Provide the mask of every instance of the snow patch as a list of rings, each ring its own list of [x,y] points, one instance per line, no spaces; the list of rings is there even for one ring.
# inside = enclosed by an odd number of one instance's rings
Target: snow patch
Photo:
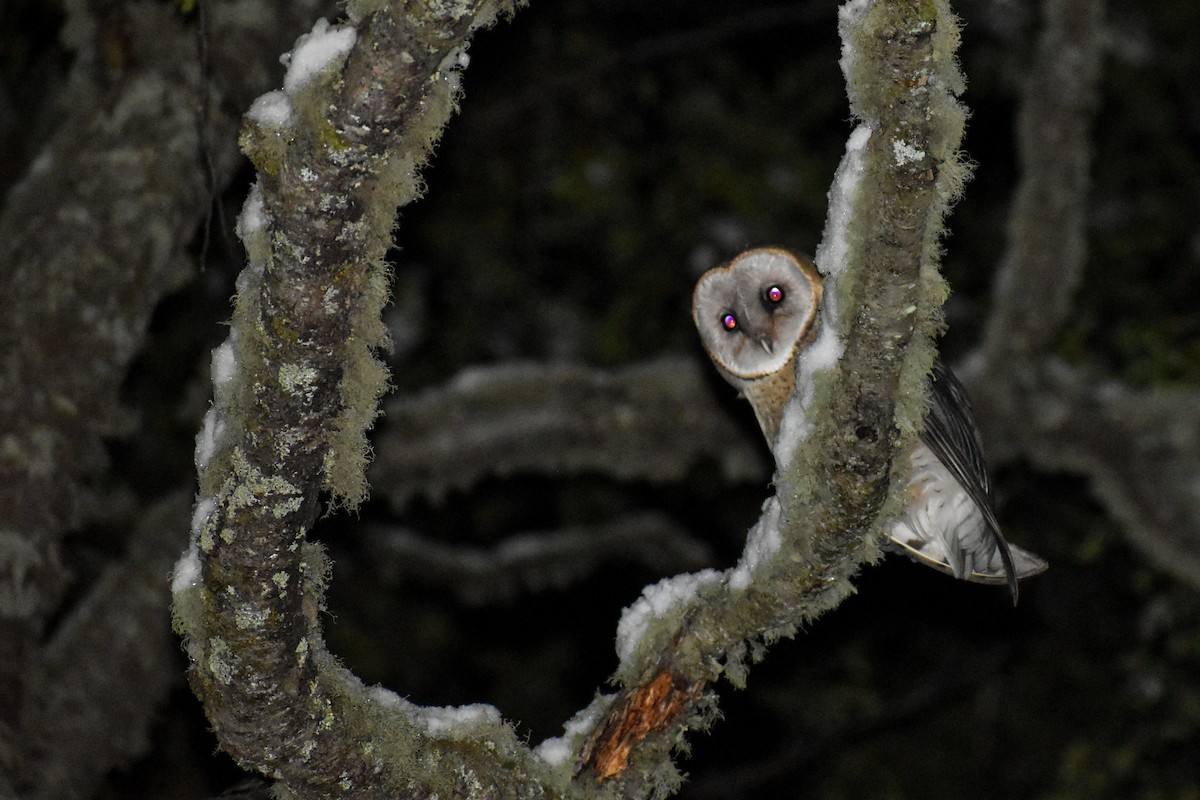
[[[381,686],[376,685],[367,690],[368,697],[373,701],[388,708],[405,709],[411,708],[412,704],[405,700],[396,693]]]
[[[198,539],[200,532],[210,516],[216,511],[216,498],[209,496],[198,497],[192,516],[190,529],[194,540]]]
[[[205,415],[201,429],[196,436],[195,442],[194,461],[198,473],[202,474],[207,468],[216,452],[226,427],[217,406],[211,406]]]
[[[830,327],[826,326],[806,352],[805,372],[811,374],[832,369],[836,367],[840,361],[844,350],[844,344]],[[801,395],[806,398],[803,406],[807,407],[812,398],[813,387],[810,380],[805,386],[805,390]]]
[[[603,711],[609,707],[615,695],[597,696],[588,706],[578,712],[564,724],[563,736],[547,738],[534,749],[534,754],[544,762],[551,766],[561,765],[578,750],[578,740],[594,728]]]
[[[839,65],[848,83],[857,55],[850,42],[850,37],[845,34],[845,27],[858,23],[875,0],[849,0],[839,8],[838,15],[839,30],[842,34],[842,50]]]
[[[415,707],[415,719],[430,736],[441,736],[468,727],[476,727],[482,725],[502,725],[502,718],[498,709],[488,704],[472,704],[460,706],[430,707]]]
[[[815,262],[825,276],[836,276],[845,272],[847,255],[849,251],[849,228],[854,202],[865,167],[865,150],[872,133],[870,126],[862,124],[854,130],[848,139],[844,155],[836,171],[828,194],[829,204],[826,223],[821,243],[817,250]],[[826,293],[827,301],[832,293]]]
[[[773,452],[778,470],[786,469],[800,444],[811,434],[813,427],[808,413],[814,399],[816,377],[819,373],[837,368],[844,351],[844,343],[837,335],[835,327],[836,314],[831,308],[833,300],[828,292],[823,302],[824,307],[822,327],[814,343],[799,355],[796,366],[797,375],[795,391],[783,413]]]
[[[466,738],[474,733],[468,729],[482,726],[500,726],[504,724],[500,711],[490,704],[473,704],[460,706],[422,707],[381,686],[377,685],[366,689],[369,699],[383,707],[399,712],[407,717],[428,735],[446,738]]]
[[[293,118],[293,109],[287,94],[280,90],[273,90],[257,97],[252,103],[247,113],[247,117],[252,121],[265,128],[285,128],[290,126]]]
[[[408,716],[430,736],[444,736],[448,734],[460,734],[464,737],[470,734],[464,728],[486,725],[501,726],[503,722],[500,712],[495,707],[488,704],[475,704],[460,706],[432,707],[422,707],[410,702],[399,695],[381,686],[374,686],[366,690],[369,698],[382,706],[399,711]]]
[[[899,167],[924,159],[926,154],[923,150],[919,149],[900,139],[894,139],[892,142],[892,149],[896,164]]]
[[[344,61],[356,42],[357,32],[353,26],[331,26],[326,18],[321,18],[316,21],[311,32],[298,38],[291,52],[282,56],[280,60],[288,68],[284,80],[284,91],[291,96],[305,86],[318,74]]]
[[[237,360],[232,335],[212,351],[210,372],[212,382],[215,388],[222,389],[228,385],[236,373],[237,369]]]
[[[761,517],[748,533],[746,546],[737,566],[731,571],[728,582],[731,589],[744,590],[750,585],[754,573],[759,566],[776,555],[782,547],[782,537],[780,529],[781,507],[777,497],[773,495],[764,502]]]
[[[773,451],[778,468],[786,468],[799,445],[811,432],[812,427],[807,415],[813,399],[816,374],[836,367],[843,353],[844,344],[839,338],[840,320],[835,287],[837,278],[847,271],[850,251],[850,226],[854,203],[859,190],[865,166],[865,151],[872,134],[870,126],[861,123],[849,136],[843,157],[836,171],[828,194],[829,204],[826,223],[821,242],[816,251],[815,262],[827,281],[821,305],[821,326],[816,340],[797,357],[797,390],[784,413]]]
[[[660,617],[674,607],[694,598],[701,587],[717,583],[723,579],[723,573],[710,568],[696,573],[678,575],[663,580],[656,584],[644,588],[640,598],[624,610],[617,628],[617,652],[621,662],[625,662],[632,654],[653,619]]]
[[[252,234],[265,227],[268,221],[269,217],[265,209],[264,198],[260,185],[256,182],[251,188],[243,205],[242,211],[238,217],[236,231],[240,239],[245,243]]]
[[[177,595],[199,584],[201,576],[201,565],[197,546],[193,543],[177,561],[172,574],[171,590],[173,595]],[[201,503],[197,503],[198,511]],[[193,520],[193,530],[195,530],[195,524]]]

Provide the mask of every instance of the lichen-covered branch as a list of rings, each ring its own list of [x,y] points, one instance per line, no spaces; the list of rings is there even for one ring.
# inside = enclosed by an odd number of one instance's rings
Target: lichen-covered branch
[[[108,566],[68,618],[60,624],[35,663],[23,709],[25,762],[22,771],[28,783],[25,798],[88,797],[113,765],[126,763],[147,749],[157,708],[171,687],[178,684],[177,644],[167,619],[168,589],[164,581],[184,537],[190,492],[175,493],[147,509],[131,539],[127,558]]]
[[[623,480],[678,481],[701,457],[712,459],[729,480],[754,480],[768,474],[762,446],[741,434],[710,398],[695,359],[662,358],[611,372],[574,366],[525,364],[470,369],[446,386],[411,397],[396,397],[385,403],[386,424],[376,442],[379,456],[371,468],[371,486],[399,510],[415,495],[422,494],[438,499],[448,491],[465,490],[489,474],[600,472]]]
[[[1103,0],[1046,0],[1043,4],[1044,27],[1024,87],[1017,131],[1022,172],[1009,230],[1009,242],[996,280],[986,342],[965,371],[991,451],[999,459],[1025,457],[1042,468],[1082,473],[1093,481],[1097,499],[1123,524],[1134,545],[1167,572],[1200,587],[1200,501],[1194,489],[1194,477],[1200,470],[1200,393],[1184,389],[1137,389],[1091,375],[1058,361],[1050,353],[1084,272],[1086,250],[1085,207],[1089,184],[1090,147],[1105,40]]]
[[[464,603],[476,605],[507,601],[520,593],[564,587],[610,564],[634,562],[662,575],[711,567],[714,553],[705,543],[693,537],[664,515],[652,513],[626,514],[603,524],[515,535],[491,549],[456,547],[439,543],[406,530],[391,527],[371,526],[362,533],[372,569],[388,583],[434,583],[454,593]]]
[[[1083,269],[1086,254],[1084,215],[1091,161],[1091,131],[1097,103],[1103,40],[1104,0],[1043,0],[1043,24],[1035,56],[1024,85],[1017,125],[1021,178],[1009,220],[1008,245],[997,274],[984,347],[987,360],[994,362],[1024,358],[1048,348],[1068,315]]]
[[[231,142],[237,120],[222,107],[222,98],[261,91],[266,62],[230,52],[223,37],[212,49],[212,84],[204,83],[196,58],[196,27],[166,4],[148,3],[70,4],[69,44],[77,54],[64,96],[48,94],[44,104],[62,118],[21,181],[9,192],[0,221],[0,295],[5,299],[0,328],[0,542],[0,764],[22,784],[42,785],[61,749],[35,754],[28,750],[56,722],[39,703],[82,688],[74,682],[105,671],[122,672],[119,659],[135,655],[122,647],[102,648],[92,657],[73,659],[64,651],[71,639],[55,640],[58,653],[42,653],[45,620],[56,608],[69,581],[61,553],[63,533],[86,524],[97,504],[90,487],[108,464],[102,439],[126,435],[117,394],[130,364],[143,345],[146,326],[157,303],[194,274],[184,254],[211,199],[210,181],[222,186],[234,171],[237,153]],[[249,21],[221,11],[214,14],[214,29],[276,52],[279,28],[295,17],[294,3],[265,3]],[[113,751],[98,743],[90,749],[96,774],[71,773],[80,787],[111,767],[98,757]],[[209,163],[202,154],[200,104],[208,96]],[[158,696],[142,693],[148,709]],[[36,683],[53,673],[53,686]]]
[[[386,376],[372,351],[386,343],[380,314],[387,292],[383,257],[389,245],[395,209],[420,193],[417,173],[457,100],[459,57],[472,30],[492,21],[499,9],[492,3],[351,4],[349,25],[332,26],[322,20],[292,50],[283,89],[255,100],[241,139],[259,174],[238,226],[251,260],[238,282],[238,297],[230,337],[213,355],[214,404],[196,446],[202,493],[193,518],[193,545],[177,566],[174,582],[175,618],[193,665],[190,678],[223,748],[244,766],[277,779],[291,796],[483,796],[504,785],[508,796],[540,796],[544,792],[531,776],[538,763],[493,708],[476,706],[440,714],[412,707],[387,691],[366,689],[325,651],[318,619],[327,567],[320,549],[304,539],[322,510],[322,490],[329,490],[337,502],[353,504],[364,494],[365,429],[373,419]]]
[[[976,400],[984,433],[999,459],[1025,457],[1042,469],[1083,474],[1091,480],[1096,498],[1123,526],[1132,543],[1165,572],[1200,589],[1200,494],[1196,490],[1196,476],[1200,474],[1200,391],[1180,388],[1135,389],[1112,380],[1102,380],[1054,359],[1040,358],[1010,365],[1003,381],[980,382]]]
[[[932,337],[938,328],[945,287],[936,269],[943,216],[965,176],[958,154],[966,114],[955,98],[963,86],[954,59],[958,27],[946,4],[852,0],[841,9],[843,65],[853,110],[862,122],[852,136],[833,187],[826,232],[815,261],[828,278],[818,340],[799,356],[797,387],[777,443],[777,495],[769,499],[737,568],[727,573],[706,572],[662,581],[626,612],[617,635],[622,689],[597,718],[585,743],[582,782],[613,781],[621,793],[636,796],[670,789],[678,778],[666,764],[688,728],[703,725],[711,698],[707,686],[723,673],[737,685],[744,681],[746,658],[759,655],[763,643],[794,632],[799,623],[835,606],[850,591],[849,576],[878,552],[878,529],[894,498],[889,479],[893,450],[917,433],[923,416],[923,382],[933,358]]]
[[[119,89],[100,85],[99,69],[78,69],[74,108],[28,174],[11,192],[0,221],[0,291],[6,302],[0,320],[0,382],[0,520],[0,710],[0,720],[16,721],[22,701],[22,669],[34,655],[45,619],[55,607],[68,580],[60,555],[60,536],[83,520],[87,499],[83,484],[107,464],[101,438],[118,429],[117,391],[130,361],[138,351],[151,311],[163,295],[180,286],[190,273],[180,254],[207,199],[198,156],[195,111],[197,77],[194,68],[179,62],[172,68],[161,65],[129,75]],[[158,25],[167,14],[138,7],[128,18],[135,32],[129,43],[145,45],[144,26]],[[184,34],[167,22],[164,33],[183,39]]]
[[[964,174],[957,153],[965,114],[954,98],[962,86],[953,58],[958,28],[946,4],[854,0],[842,10],[843,62],[854,112],[860,119],[835,182],[827,232],[817,259],[828,279],[821,334],[801,362],[776,486],[737,569],[676,577],[651,588],[624,616],[618,631],[620,694],[598,699],[534,758],[492,709],[474,706],[442,713],[416,708],[383,690],[367,691],[324,651],[318,619],[326,565],[304,534],[319,514],[321,489],[351,505],[362,495],[363,430],[371,421],[383,378],[370,349],[382,345],[383,253],[389,240],[392,208],[416,195],[414,172],[451,108],[458,50],[472,26],[490,17],[423,16],[429,7],[389,7],[342,28],[321,23],[294,48],[284,89],[255,101],[242,139],[260,174],[239,224],[251,261],[241,279],[232,335],[214,354],[215,401],[196,449],[201,482],[192,549],[180,562],[175,575],[176,618],[194,665],[191,678],[225,750],[301,796],[334,793],[396,796],[420,793],[535,795],[545,792],[636,796],[665,795],[680,781],[669,754],[712,715],[710,684],[723,674],[740,684],[748,655],[844,598],[851,573],[878,551],[875,536],[888,507],[891,453],[921,426],[923,385],[945,290],[936,268],[943,215]]]

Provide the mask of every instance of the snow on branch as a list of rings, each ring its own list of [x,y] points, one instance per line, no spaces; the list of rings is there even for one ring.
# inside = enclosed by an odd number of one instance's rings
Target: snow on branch
[[[786,461],[737,571],[676,576],[647,589],[625,614],[618,629],[622,691],[598,698],[535,756],[489,706],[421,710],[384,690],[366,690],[324,650],[318,618],[328,568],[321,551],[304,538],[320,511],[322,489],[351,506],[364,494],[365,438],[385,377],[372,351],[386,343],[380,317],[393,210],[419,193],[417,171],[453,105],[464,37],[496,12],[474,6],[388,6],[368,17],[352,6],[350,26],[318,23],[293,51],[284,88],[254,104],[241,139],[260,173],[239,225],[251,261],[238,281],[238,300],[229,341],[214,353],[214,404],[196,447],[202,489],[193,518],[193,545],[177,566],[174,584],[176,622],[193,663],[193,685],[224,748],[242,764],[274,777],[297,796],[340,794],[403,796],[414,790],[478,797],[501,786],[506,797],[600,792],[603,796],[664,796],[682,779],[670,758],[688,730],[704,726],[715,714],[710,684],[724,674],[737,685],[763,645],[837,603],[849,590],[848,576],[877,551],[877,525],[887,509],[891,453],[920,426],[922,389],[945,290],[936,268],[943,215],[965,174],[957,154],[965,113],[954,97],[962,88],[954,59],[958,28],[945,3],[852,0],[842,11],[843,63],[853,111],[861,120],[835,182],[820,265],[828,277],[822,336],[803,363]]]

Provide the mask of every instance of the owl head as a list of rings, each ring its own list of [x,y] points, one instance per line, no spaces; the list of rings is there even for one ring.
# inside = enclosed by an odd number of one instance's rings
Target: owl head
[[[750,403],[768,444],[773,450],[786,406],[795,389],[795,355],[814,338],[823,281],[812,262],[779,248],[759,248],[742,253],[725,266],[712,269],[700,278],[693,296],[693,316],[703,344],[722,376]]]
[[[779,248],[759,248],[742,253],[726,265],[712,269],[703,275],[696,286],[693,299],[693,317],[704,346],[715,363],[732,377],[744,380],[754,380],[774,373],[792,360],[794,354],[813,332],[822,292],[822,279],[812,262]]]

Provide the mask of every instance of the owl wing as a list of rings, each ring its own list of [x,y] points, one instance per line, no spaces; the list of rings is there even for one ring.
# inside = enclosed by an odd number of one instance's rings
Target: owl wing
[[[982,514],[987,531],[1002,559],[1003,574],[973,576],[973,580],[1006,582],[1015,602],[1018,594],[1017,578],[1039,573],[1046,568],[1045,562],[1036,556],[1018,548],[1020,566],[1014,565],[1014,554],[1002,533],[993,509],[991,488],[981,442],[971,413],[971,404],[965,389],[948,367],[938,360],[934,364],[931,377],[930,409],[920,438],[944,465]]]

